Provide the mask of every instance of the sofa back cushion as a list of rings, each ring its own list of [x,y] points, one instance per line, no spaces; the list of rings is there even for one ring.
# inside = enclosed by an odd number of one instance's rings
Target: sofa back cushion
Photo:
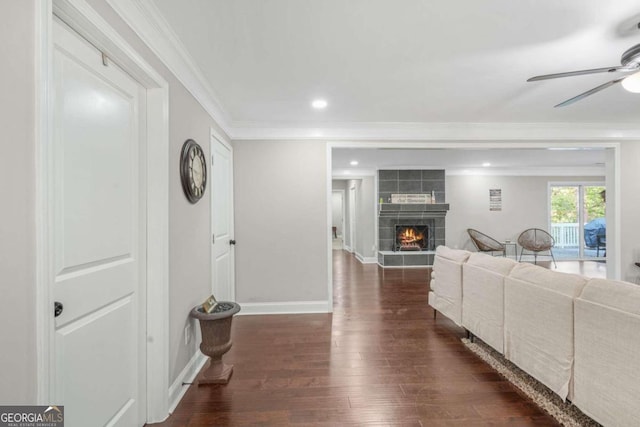
[[[472,253],[463,267],[463,286],[462,323],[464,327],[500,353],[504,353],[504,284],[505,278],[518,263],[511,259],[503,257],[495,257],[480,253]]]
[[[547,386],[563,399],[571,396],[574,355],[574,299],[581,294],[586,282],[584,277],[577,275],[557,272],[529,264],[516,265],[505,280],[505,340],[504,345],[505,357]]]
[[[592,278],[586,285],[581,295],[575,302],[575,337],[574,404],[587,414],[603,425],[637,425],[639,419],[637,413],[640,403],[640,286],[631,283]]]

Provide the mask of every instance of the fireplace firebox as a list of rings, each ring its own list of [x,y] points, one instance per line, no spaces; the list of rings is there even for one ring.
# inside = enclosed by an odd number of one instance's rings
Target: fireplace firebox
[[[395,238],[394,251],[420,251],[428,249],[429,235],[429,227],[426,225],[400,225],[396,224],[395,229]]]

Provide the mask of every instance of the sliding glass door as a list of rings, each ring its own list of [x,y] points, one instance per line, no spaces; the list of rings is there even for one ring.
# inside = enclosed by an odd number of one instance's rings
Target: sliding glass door
[[[604,184],[573,183],[569,185],[563,184],[550,184],[550,227],[551,233],[555,240],[554,252],[555,258],[570,259],[590,259],[597,258],[604,259],[606,255],[606,235],[605,204],[606,196]]]

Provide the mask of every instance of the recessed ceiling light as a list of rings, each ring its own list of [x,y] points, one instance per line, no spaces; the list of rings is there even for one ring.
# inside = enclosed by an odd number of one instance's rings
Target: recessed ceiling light
[[[488,167],[491,166],[491,163],[487,162],[486,162],[482,163],[483,168],[484,167]]]
[[[350,162],[350,165],[352,166],[356,166],[360,163],[356,160],[354,160]]]
[[[322,99],[316,99],[311,104],[314,109],[323,109],[327,107],[328,103],[326,100]]]

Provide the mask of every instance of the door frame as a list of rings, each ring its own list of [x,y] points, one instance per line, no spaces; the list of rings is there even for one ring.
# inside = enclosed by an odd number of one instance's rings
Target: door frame
[[[356,207],[357,205],[357,186],[354,180],[350,180],[348,185],[349,195],[349,221],[350,231],[349,229],[350,236],[350,240],[348,249],[350,253],[356,253],[355,241],[357,237],[356,235],[357,213]]]
[[[214,128],[210,128],[210,153],[211,157],[210,161],[211,169],[209,176],[213,177],[213,162],[214,144],[219,143],[226,147],[229,151],[230,155],[230,177],[229,181],[230,201],[230,208],[231,210],[229,218],[230,238],[234,239],[234,206],[233,183],[233,149],[230,143],[218,132]],[[231,269],[230,273],[231,287],[230,293],[231,297],[230,300],[235,301],[236,290],[235,283],[235,245],[230,248],[230,255]],[[213,244],[210,244],[210,250],[211,272],[211,289],[213,293],[213,281],[215,278],[215,262],[213,262]],[[213,217],[214,213],[213,204],[213,195],[211,201],[210,235],[213,236]]]
[[[425,137],[423,141],[416,141],[399,139],[391,141],[387,140],[360,140],[356,139],[346,140],[326,141],[326,205],[327,227],[331,220],[331,183],[333,179],[350,179],[354,176],[337,175],[333,177],[332,160],[332,152],[334,148],[349,148],[354,149],[365,148],[422,149],[521,149],[526,148],[557,149],[596,148],[606,150],[605,176],[607,195],[607,226],[608,238],[606,267],[607,266],[607,279],[621,280],[622,267],[621,258],[621,233],[620,229],[621,217],[620,200],[621,186],[620,157],[621,143],[583,137],[579,140],[558,132],[557,137],[546,137],[544,141],[533,139],[514,141],[506,137],[497,136],[488,140],[479,137],[472,141],[464,140],[472,137],[466,136],[456,139],[444,138],[436,132],[431,136]],[[328,280],[329,312],[332,312],[333,278],[332,251],[331,240],[328,235],[326,242]],[[409,165],[418,169],[420,165]]]
[[[341,222],[340,226],[341,228],[342,246],[343,250],[345,246],[345,240],[346,210],[345,189],[332,189],[332,195],[337,192],[340,196],[341,202]],[[332,238],[333,240],[333,235]]]
[[[146,165],[147,229],[147,280],[140,291],[146,293],[147,305],[146,317],[147,327],[146,335],[139,337],[141,345],[146,345],[146,359],[138,361],[146,375],[146,383],[138,384],[145,389],[146,422],[159,422],[168,417],[169,361],[169,271],[168,267],[169,255],[169,87],[167,82],[84,0],[44,0],[36,2],[35,13],[36,41],[36,177],[36,288],[37,400],[38,404],[50,404],[54,391],[55,360],[52,285],[52,246],[50,216],[52,158],[50,147],[53,133],[52,122],[53,107],[51,94],[53,86],[52,63],[53,48],[52,23],[54,14],[118,64],[146,89],[147,105]]]
[[[549,181],[547,187],[547,224],[548,230],[551,230],[551,203],[552,187],[578,187],[578,213],[579,235],[579,245],[578,260],[589,260],[592,258],[584,259],[584,226],[583,222],[584,214],[584,187],[603,187],[606,189],[607,185],[606,181],[589,181],[585,180],[579,181]],[[605,213],[607,212],[606,201],[605,202]]]

